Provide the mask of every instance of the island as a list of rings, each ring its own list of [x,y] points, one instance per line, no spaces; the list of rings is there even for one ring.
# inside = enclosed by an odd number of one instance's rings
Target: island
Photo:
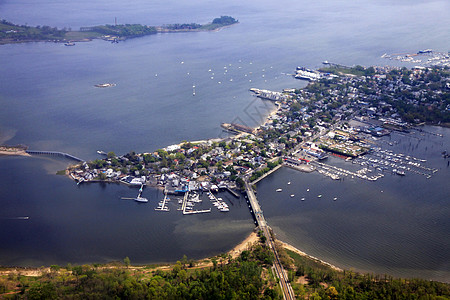
[[[59,29],[55,27],[45,26],[37,26],[35,27],[23,25],[17,25],[5,20],[0,20],[0,44],[44,41],[65,43],[66,46],[72,46],[79,41],[89,41],[93,39],[101,39],[113,42],[117,42],[122,40],[160,33],[189,32],[196,31],[212,31],[238,23],[239,21],[229,16],[222,16],[214,19],[211,23],[205,24],[189,23],[191,24],[172,24],[161,26],[151,26],[139,24],[127,24],[103,25],[88,27],[81,27],[79,31],[74,31],[70,28],[65,28]]]

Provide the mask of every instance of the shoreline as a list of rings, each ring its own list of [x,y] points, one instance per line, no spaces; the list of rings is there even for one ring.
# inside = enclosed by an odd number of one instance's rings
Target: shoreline
[[[94,40],[99,40],[110,41],[103,36],[99,36],[91,35],[93,36],[88,36],[71,39],[69,37],[65,37],[62,39],[28,39],[20,40],[11,38],[7,39],[0,39],[0,46],[3,45],[29,43],[46,42],[63,44],[69,42],[90,42]],[[118,37],[117,40],[124,41],[128,39],[138,38],[148,36],[160,34],[175,33],[200,32],[218,32],[225,28],[227,28],[240,23],[238,22],[232,24],[220,26],[216,28],[212,29],[165,29],[160,26],[153,26],[157,29],[154,33],[148,34],[124,37]],[[79,33],[84,32],[79,30],[77,31],[69,31],[72,33]]]
[[[19,156],[30,157],[32,156],[25,151],[27,150],[18,149],[14,149],[10,150],[0,149],[0,156]]]
[[[334,270],[341,272],[344,270],[332,264],[322,260],[318,258],[308,254],[289,244],[280,240],[277,240],[282,246],[284,248],[291,251],[320,263],[325,265],[333,269]]]

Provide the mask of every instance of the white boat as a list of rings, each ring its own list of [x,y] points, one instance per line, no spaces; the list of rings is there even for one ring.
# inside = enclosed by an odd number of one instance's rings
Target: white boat
[[[301,201],[305,201],[305,200],[304,196],[302,199],[301,197]]]
[[[143,203],[147,203],[148,201],[148,199],[143,197],[137,196],[139,197],[134,198],[135,201]]]
[[[283,190],[280,188],[275,191],[277,192],[281,192]]]
[[[337,197],[335,197],[334,196],[333,201],[336,201],[337,199]]]
[[[316,197],[320,198],[322,197],[322,196],[321,194]]]
[[[309,188],[305,191],[309,192],[311,190]]]
[[[293,194],[291,194],[290,197],[292,198],[296,195]]]
[[[290,182],[286,183],[289,185],[292,183]]]
[[[114,83],[103,83],[99,84],[96,84],[95,87],[103,88],[112,87],[116,86],[116,84]]]

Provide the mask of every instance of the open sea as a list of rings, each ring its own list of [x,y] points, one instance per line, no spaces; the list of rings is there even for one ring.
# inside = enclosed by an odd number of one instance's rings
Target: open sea
[[[49,150],[65,152],[87,160],[98,158],[96,150],[113,151],[117,154],[152,151],[185,140],[198,140],[225,136],[220,127],[220,122],[235,122],[251,126],[259,125],[274,107],[272,103],[255,98],[248,89],[253,87],[274,90],[304,87],[305,83],[290,76],[298,65],[317,69],[324,60],[345,65],[372,65],[401,64],[380,58],[383,53],[412,53],[429,48],[439,51],[449,51],[450,5],[448,1],[313,1],[228,1],[220,3],[199,0],[189,1],[90,1],[0,0],[0,18],[19,24],[56,26],[77,29],[84,26],[119,23],[138,23],[150,25],[191,22],[206,23],[222,15],[234,16],[241,23],[215,32],[161,34],[128,40],[117,44],[100,41],[78,43],[73,48],[52,42],[0,45],[0,144],[24,144],[33,150]],[[129,256],[133,264],[177,261],[185,254],[190,258],[201,258],[225,252],[245,238],[255,226],[245,201],[224,193],[230,204],[230,212],[182,216],[173,202],[170,213],[155,212],[154,208],[164,195],[159,191],[147,188],[143,193],[151,202],[143,205],[119,199],[134,196],[138,190],[119,185],[86,184],[78,186],[68,178],[54,175],[69,164],[68,160],[44,157],[0,157],[0,266],[26,266],[113,261]],[[317,173],[307,174],[284,168],[258,184],[258,196],[267,219],[279,238],[312,255],[341,267],[370,272],[450,281],[449,200],[449,169],[439,153],[449,149],[450,130],[427,126],[427,130],[444,134],[443,138],[427,135],[418,139],[392,135],[390,139],[398,139],[392,150],[426,159],[439,170],[431,179],[413,175],[404,177],[388,175],[376,182],[356,180],[333,181]],[[321,194],[324,198],[302,201],[288,197],[288,193],[300,194],[307,188]],[[94,88],[95,83],[116,82],[116,87],[104,89]],[[333,157],[327,162],[345,166],[344,161]],[[286,193],[274,193],[281,186]]]

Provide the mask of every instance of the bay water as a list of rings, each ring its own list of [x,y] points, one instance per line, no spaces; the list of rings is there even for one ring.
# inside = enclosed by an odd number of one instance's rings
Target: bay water
[[[384,65],[391,62],[379,58],[384,53],[412,53],[422,49],[448,50],[449,6],[448,1],[377,1],[332,1],[303,2],[299,1],[229,1],[225,3],[169,1],[7,1],[0,1],[0,17],[17,24],[42,25],[72,28],[118,22],[154,25],[190,22],[205,23],[221,15],[231,15],[241,22],[216,32],[161,34],[134,39],[114,44],[103,41],[82,42],[71,48],[58,43],[33,43],[0,45],[0,144],[25,144],[34,150],[50,150],[66,152],[87,160],[98,158],[96,150],[113,151],[117,154],[152,151],[180,141],[222,137],[220,122],[235,122],[251,126],[259,125],[274,107],[272,103],[255,98],[248,90],[252,87],[275,90],[306,86],[290,76],[297,66],[320,67],[323,60],[348,65]],[[199,258],[229,250],[253,229],[253,221],[244,201],[231,198],[234,204],[228,214],[213,213],[194,216],[183,216],[173,208],[166,215],[152,210],[163,195],[156,190],[146,189],[144,194],[152,202],[145,206],[119,199],[123,196],[134,196],[136,190],[119,185],[76,185],[73,181],[53,174],[69,165],[70,161],[40,157],[0,157],[0,264],[28,266],[120,260],[127,255],[134,263],[152,263],[178,260],[184,253],[190,258]],[[343,267],[396,275],[449,280],[448,197],[448,169],[444,168],[430,179],[412,177],[385,179],[372,183],[356,181],[334,182],[317,174],[305,174],[283,169],[258,184],[258,196],[269,223],[280,237],[308,253]],[[324,200],[301,203],[273,194],[274,188],[288,181],[294,182],[299,191],[307,186],[324,194]],[[422,144],[436,145],[433,153],[424,151],[416,154],[431,159],[448,146],[448,130],[432,128],[445,134],[441,141],[423,140]],[[105,89],[94,88],[95,83],[116,82],[116,87]],[[326,193],[339,195],[339,202],[326,203]]]

